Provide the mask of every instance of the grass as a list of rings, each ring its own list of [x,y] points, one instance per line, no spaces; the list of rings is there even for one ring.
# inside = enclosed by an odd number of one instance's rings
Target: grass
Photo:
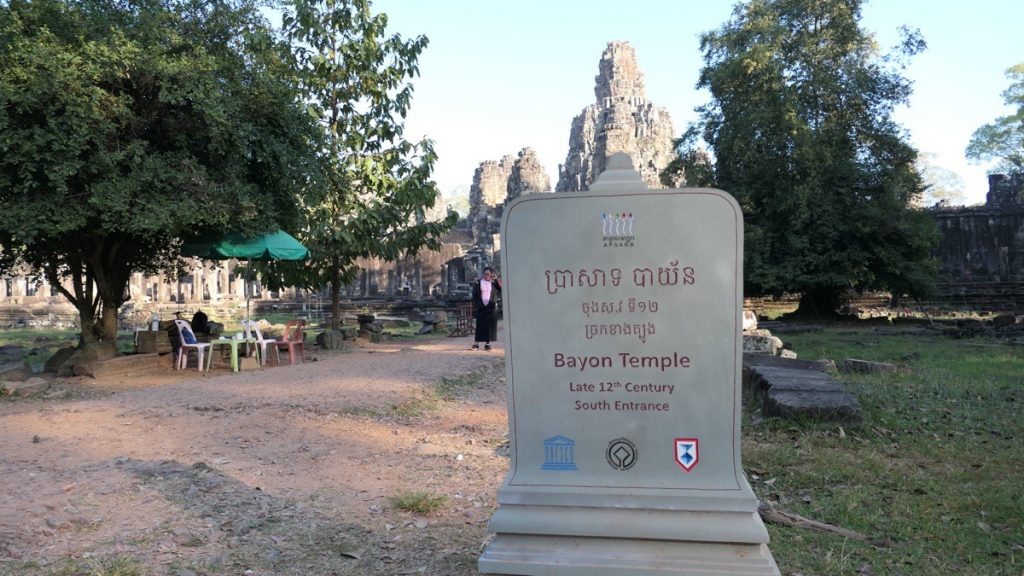
[[[830,574],[1021,575],[1024,571],[1024,500],[1020,472],[1024,456],[1024,417],[1024,349],[988,341],[965,341],[885,330],[830,328],[821,332],[783,335],[802,359],[853,358],[909,365],[908,373],[889,375],[838,375],[864,408],[864,424],[856,430],[841,430],[835,425],[756,419],[756,405],[748,402],[743,441],[744,465],[760,498],[795,513],[866,534],[868,543],[795,528],[770,525],[771,549],[783,573]]]
[[[0,563],[0,574],[54,576],[148,576],[152,573],[147,570],[143,563],[132,556],[125,554],[115,554],[91,560],[83,560],[68,558],[54,565],[44,567],[32,561],[6,565]],[[14,572],[4,572],[5,568],[12,568]]]
[[[77,345],[78,339],[78,332],[74,330],[46,328],[13,328],[0,330],[0,346],[12,345],[23,347],[26,351],[25,361],[37,372],[41,371],[47,360],[60,348]]]
[[[436,495],[423,491],[408,491],[392,496],[389,500],[392,505],[397,509],[423,515],[433,512],[441,507],[447,500],[447,496],[443,495]]]
[[[411,423],[417,419],[438,412],[445,402],[453,402],[472,388],[480,385],[487,376],[482,371],[469,374],[451,378],[444,378],[435,384],[432,390],[424,391],[413,396],[399,404],[392,405],[390,411],[385,411],[375,407],[354,406],[348,407],[340,411],[340,415],[381,419],[392,419],[406,423]]]

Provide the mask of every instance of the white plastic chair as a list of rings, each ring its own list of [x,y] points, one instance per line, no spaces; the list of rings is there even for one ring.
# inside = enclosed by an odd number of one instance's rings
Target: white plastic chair
[[[264,338],[260,329],[258,321],[244,320],[242,322],[243,330],[245,334],[245,338],[254,338],[260,350],[260,357],[262,365],[266,366],[268,359],[267,351],[269,344],[275,353],[275,366],[280,364],[279,352],[276,339],[270,339]]]
[[[197,359],[197,370],[202,371],[204,367],[203,362],[205,353],[211,345],[208,343],[201,343],[195,340],[195,336],[188,321],[179,319],[174,320],[178,333],[180,344],[175,364],[177,370],[181,370],[185,369],[187,365],[188,351],[193,349],[196,353]],[[186,331],[192,335],[193,343],[187,343],[185,337]]]

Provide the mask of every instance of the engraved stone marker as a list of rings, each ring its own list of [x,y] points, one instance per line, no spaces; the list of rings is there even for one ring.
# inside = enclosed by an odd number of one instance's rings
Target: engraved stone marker
[[[497,535],[479,559],[480,571],[487,574],[604,575],[657,574],[692,575],[728,574],[773,575],[780,574],[767,547],[768,537],[740,462],[742,277],[742,215],[736,202],[724,192],[709,189],[649,190],[624,154],[615,154],[590,191],[521,197],[506,207],[502,229],[502,257],[511,461],[489,529]]]

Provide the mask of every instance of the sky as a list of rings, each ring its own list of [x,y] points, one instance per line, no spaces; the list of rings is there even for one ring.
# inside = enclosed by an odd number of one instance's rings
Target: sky
[[[594,98],[594,82],[602,52],[610,41],[628,41],[636,51],[639,67],[644,72],[648,101],[669,111],[675,132],[680,134],[698,117],[694,109],[710,100],[708,93],[695,87],[703,62],[699,49],[699,34],[721,27],[730,16],[734,2],[721,0],[514,0],[372,0],[372,10],[388,14],[390,30],[406,36],[427,35],[430,43],[420,58],[420,77],[413,80],[415,90],[406,126],[406,139],[431,138],[439,156],[433,176],[444,194],[467,190],[480,162],[516,154],[527,145],[535,149],[554,186],[558,176],[558,165],[565,162],[571,122]],[[987,186],[986,167],[970,164],[963,152],[974,130],[1010,112],[1000,96],[1009,84],[1004,71],[1024,60],[1019,24],[1024,21],[1024,2],[1017,0],[871,0],[864,3],[861,28],[875,35],[883,52],[897,44],[901,25],[920,30],[929,48],[912,59],[904,74],[915,83],[909,105],[898,108],[894,117],[908,132],[910,141],[920,152],[934,154],[934,164],[959,174],[965,184],[965,205],[984,203]]]

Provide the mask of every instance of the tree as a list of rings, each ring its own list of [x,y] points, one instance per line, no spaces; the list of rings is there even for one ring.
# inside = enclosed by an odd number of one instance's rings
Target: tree
[[[24,264],[43,271],[53,285],[70,278],[70,289],[58,288],[77,308],[81,322],[81,347],[115,349],[117,310],[125,300],[132,272],[175,271],[180,238],[204,231],[244,227],[256,231],[292,224],[298,219],[296,196],[309,171],[312,152],[308,144],[312,128],[289,75],[287,45],[276,39],[252,1],[105,0],[15,0],[0,4],[0,246],[4,270]]]
[[[439,249],[441,235],[455,223],[455,216],[439,221],[426,220],[426,212],[437,200],[440,194],[430,176],[437,156],[429,139],[413,144],[403,138],[404,119],[410,107],[413,87],[409,81],[418,74],[418,57],[429,41],[422,36],[407,40],[398,35],[386,35],[387,16],[371,12],[368,0],[295,0],[283,18],[284,28],[293,41],[298,75],[310,110],[322,128],[320,156],[322,178],[311,185],[304,205],[307,222],[299,236],[311,251],[310,261],[290,281],[300,280],[308,286],[330,285],[333,326],[340,321],[340,292],[343,285],[355,278],[357,258],[378,257],[390,262],[424,248]]]
[[[993,173],[1024,173],[1024,63],[1020,63],[1007,70],[1006,74],[1012,83],[1002,94],[1005,104],[1017,108],[1013,114],[997,118],[994,122],[983,126],[974,132],[965,152],[967,158],[980,162],[985,161],[997,162],[988,172]]]
[[[937,164],[937,156],[931,152],[918,155],[916,166],[926,187],[922,199],[921,206],[929,206],[938,203],[948,204],[961,203],[965,200],[965,193],[966,185],[962,177],[955,172]]]
[[[935,266],[928,254],[938,235],[927,215],[908,208],[924,189],[914,165],[916,153],[891,117],[893,107],[908,100],[911,84],[898,73],[905,59],[925,47],[919,35],[904,30],[904,42],[894,53],[882,59],[872,37],[859,28],[860,0],[752,0],[737,6],[726,25],[701,37],[704,62],[697,87],[709,89],[713,100],[698,109],[699,119],[693,130],[709,145],[714,158],[713,169],[700,172],[702,178],[734,195],[745,213],[745,281],[748,294],[799,293],[802,313],[833,314],[847,290],[889,289],[897,294],[923,295],[930,288]]]

